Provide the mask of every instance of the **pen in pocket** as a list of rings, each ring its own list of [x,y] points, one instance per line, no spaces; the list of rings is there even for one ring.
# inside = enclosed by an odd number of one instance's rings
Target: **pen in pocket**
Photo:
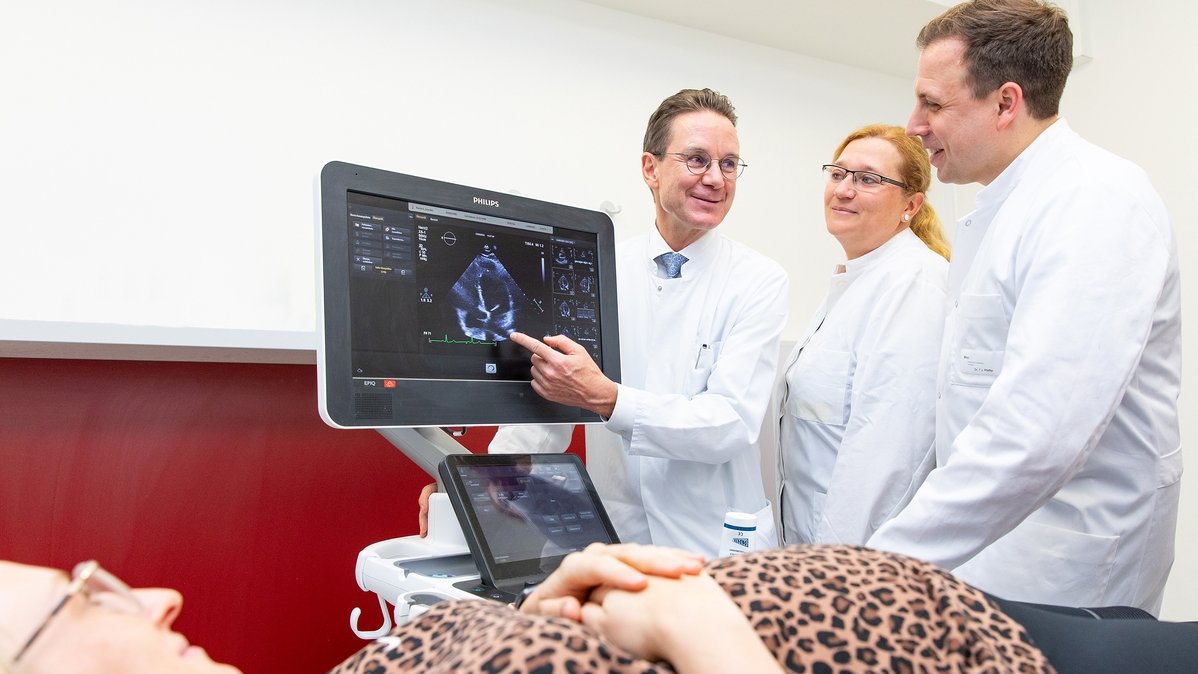
[[[709,350],[708,344],[702,344],[699,348],[694,367],[697,370],[703,359],[705,352]]]

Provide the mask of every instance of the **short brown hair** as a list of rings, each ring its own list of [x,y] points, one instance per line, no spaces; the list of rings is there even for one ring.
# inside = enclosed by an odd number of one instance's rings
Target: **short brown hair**
[[[916,44],[922,50],[937,40],[956,38],[965,43],[964,61],[967,69],[967,82],[976,98],[981,98],[1007,82],[1016,82],[1021,88],[1030,113],[1034,118],[1044,119],[1057,114],[1067,78],[1072,68],[1072,34],[1064,11],[1053,5],[1037,0],[973,0],[953,7],[925,25],[917,37]]]
[[[671,139],[672,123],[675,117],[686,113],[710,110],[724,116],[735,126],[737,121],[735,110],[730,100],[725,96],[708,88],[702,89],[685,89],[665,99],[650,116],[643,142],[643,151],[652,154],[659,155],[665,152]]]

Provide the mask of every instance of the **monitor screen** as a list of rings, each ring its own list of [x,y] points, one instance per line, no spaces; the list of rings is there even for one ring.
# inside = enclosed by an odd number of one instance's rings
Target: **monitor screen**
[[[529,353],[507,339],[512,330],[535,336],[562,334],[583,345],[609,378],[619,380],[612,221],[603,213],[334,161],[322,169],[319,192],[321,323],[318,370],[321,415],[330,425],[344,427],[491,425],[517,423],[575,423],[599,420],[592,412],[547,402],[532,390]]]
[[[595,542],[608,544],[620,542],[594,487],[579,458],[571,454],[525,454],[481,455],[465,454],[445,457],[438,470],[481,575],[491,585],[505,590],[518,589],[526,579],[539,581],[559,566],[564,556]]]

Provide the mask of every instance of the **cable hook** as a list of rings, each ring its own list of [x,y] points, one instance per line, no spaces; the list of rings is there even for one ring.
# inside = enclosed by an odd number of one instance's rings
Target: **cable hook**
[[[385,635],[391,631],[393,624],[386,602],[381,595],[376,595],[379,603],[383,619],[383,623],[381,627],[375,630],[363,630],[359,629],[358,625],[362,612],[361,608],[356,607],[352,609],[350,617],[350,626],[352,631],[360,638],[368,640],[376,639]]]

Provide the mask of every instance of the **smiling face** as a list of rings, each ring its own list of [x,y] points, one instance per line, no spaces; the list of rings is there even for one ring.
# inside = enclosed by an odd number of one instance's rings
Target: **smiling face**
[[[1000,149],[997,133],[1001,109],[997,91],[977,99],[966,81],[967,69],[964,61],[965,43],[958,38],[946,38],[931,43],[921,53],[915,85],[916,103],[906,129],[908,134],[921,137],[941,182],[958,184],[977,183],[988,184],[1002,172],[1009,160]]]
[[[642,155],[642,168],[644,180],[654,195],[657,227],[665,240],[675,250],[680,250],[720,224],[728,213],[735,195],[736,181],[727,179],[718,167],[718,159],[739,155],[739,145],[736,130],[729,118],[710,110],[702,110],[679,115],[673,120],[670,141],[661,157],[647,152]],[[678,157],[669,153],[702,154],[714,159],[702,175],[693,175]]]
[[[850,176],[839,182],[827,181],[824,194],[825,218],[828,231],[841,243],[848,259],[855,259],[878,248],[909,224],[910,220],[923,204],[923,193],[908,195],[901,187],[883,182],[876,191],[861,191]],[[851,141],[835,159],[837,165],[853,171],[868,171],[903,182],[906,177],[901,174],[902,159],[899,153],[889,141],[873,136]]]
[[[132,591],[145,610],[137,615],[111,609],[108,605],[114,598],[101,593],[90,596],[83,593],[75,596],[49,622],[19,663],[21,673],[70,672],[85,674],[145,673],[188,674],[237,674],[237,669],[212,662],[202,648],[190,646],[184,636],[169,630],[182,605],[178,592],[162,589],[139,589]],[[13,644],[5,643],[0,658],[10,659],[63,595],[70,581],[65,573],[47,568],[0,562],[0,595],[6,598],[0,606],[0,629]]]

